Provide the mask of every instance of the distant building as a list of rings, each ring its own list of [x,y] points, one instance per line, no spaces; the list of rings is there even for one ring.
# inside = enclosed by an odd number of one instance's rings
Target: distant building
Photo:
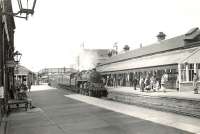
[[[99,64],[103,63],[103,61],[109,58],[108,53],[109,55],[110,49],[82,49],[77,58],[77,68],[80,70],[86,70],[94,68]]]
[[[105,78],[109,77],[114,79],[115,78],[119,78],[123,81],[121,85],[124,86],[130,86],[130,80],[135,76],[138,80],[142,77],[156,75],[157,80],[161,81],[161,78],[165,72],[168,74],[168,79],[167,88],[176,89],[176,80],[179,79],[179,86],[181,90],[192,90],[193,73],[197,73],[199,79],[200,77],[200,32],[199,28],[193,28],[185,34],[169,39],[165,39],[165,34],[161,31],[157,36],[158,42],[150,45],[142,47],[138,49],[132,50],[125,53],[110,57],[109,59],[105,60],[97,66],[97,71],[100,71],[105,77]]]
[[[17,65],[17,68],[16,66],[14,76],[16,83],[17,84],[21,84],[24,80],[28,85],[29,82],[33,84],[35,84],[36,76],[36,74],[27,68],[21,65]]]
[[[64,68],[45,68],[39,71],[38,74],[38,79],[40,83],[47,83],[51,80],[55,78],[53,77],[59,77],[65,75],[72,74],[70,73],[78,72],[74,69],[72,68],[68,68],[62,67]]]

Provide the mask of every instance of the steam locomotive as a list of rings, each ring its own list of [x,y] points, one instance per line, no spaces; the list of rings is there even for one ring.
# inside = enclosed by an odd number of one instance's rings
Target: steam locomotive
[[[73,90],[75,92],[86,95],[96,97],[106,97],[107,95],[107,91],[104,85],[103,80],[101,74],[94,69],[92,70],[85,70],[80,72],[74,73],[69,75],[69,77],[62,77],[62,81],[61,78],[57,77],[58,80],[56,80],[56,84],[61,86],[63,87],[67,87],[69,89]],[[54,82],[55,84],[55,79]]]
[[[83,71],[77,74],[76,81],[76,86],[79,90],[79,93],[82,94],[95,97],[106,97],[107,95],[107,91],[104,85],[101,74],[94,69],[92,70]]]

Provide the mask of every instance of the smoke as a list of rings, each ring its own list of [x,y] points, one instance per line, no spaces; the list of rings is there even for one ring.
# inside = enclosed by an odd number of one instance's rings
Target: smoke
[[[82,70],[88,70],[96,67],[96,66],[99,61],[99,57],[97,53],[97,51],[90,49],[92,50],[88,49],[82,49],[82,51],[80,51],[79,56],[79,62],[78,60],[79,64],[79,68],[80,72]]]

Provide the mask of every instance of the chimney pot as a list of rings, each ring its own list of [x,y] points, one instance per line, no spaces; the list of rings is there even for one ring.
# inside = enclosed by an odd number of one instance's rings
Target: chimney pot
[[[166,34],[162,32],[159,32],[159,34],[157,36],[158,41],[160,41],[165,40]]]

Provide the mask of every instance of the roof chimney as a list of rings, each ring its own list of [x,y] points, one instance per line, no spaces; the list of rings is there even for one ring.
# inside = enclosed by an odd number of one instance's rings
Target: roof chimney
[[[159,42],[165,39],[166,35],[162,32],[158,32],[160,33],[157,35],[157,38]]]

